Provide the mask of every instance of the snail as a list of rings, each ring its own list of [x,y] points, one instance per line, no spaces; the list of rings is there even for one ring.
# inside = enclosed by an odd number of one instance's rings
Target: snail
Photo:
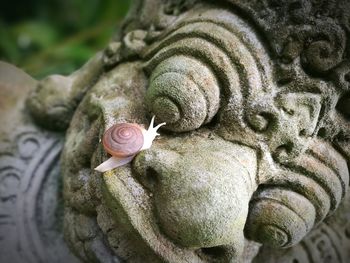
[[[154,139],[158,135],[157,130],[162,126],[166,124],[165,121],[153,128],[155,116],[153,116],[150,123],[148,130],[135,123],[120,123],[116,124],[111,127],[104,133],[102,141],[105,151],[113,156],[95,168],[95,170],[101,172],[105,172],[115,168],[126,164],[132,161],[136,154],[139,152],[150,148]]]

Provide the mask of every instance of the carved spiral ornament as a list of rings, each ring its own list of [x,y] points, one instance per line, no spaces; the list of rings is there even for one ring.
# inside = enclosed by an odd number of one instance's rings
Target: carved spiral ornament
[[[120,123],[113,126],[106,131],[103,137],[103,145],[106,151],[113,156],[118,157],[128,157],[134,155],[139,152],[143,145],[144,139],[141,128],[137,124],[125,123]]]
[[[213,117],[230,102],[235,110],[237,122],[243,126],[243,105],[249,101],[249,96],[255,96],[258,90],[263,91],[268,82],[266,77],[269,67],[265,53],[261,52],[262,47],[253,32],[241,25],[241,21],[234,15],[224,10],[217,9],[204,11],[199,9],[194,11],[163,35],[159,41],[151,45],[145,52],[145,70],[150,76],[149,86],[146,95],[146,102],[148,109],[162,121],[167,122],[166,129],[179,132],[193,130],[211,121]]]
[[[329,144],[319,140],[314,140],[311,144],[309,149],[292,163],[287,169],[280,169],[279,174],[265,184],[259,187],[251,201],[250,206],[250,212],[247,221],[246,234],[249,238],[273,247],[288,247],[296,244],[317,224],[336,209],[345,195],[349,180],[348,168],[345,159],[335,150]]]
[[[337,65],[342,61],[344,51],[345,43],[345,32],[338,26],[327,21],[318,21],[318,25],[317,30],[314,29],[309,31],[303,32],[303,30],[300,30],[300,34],[309,40],[304,39],[305,45],[305,48],[301,54],[301,58],[302,62],[306,68],[309,68],[314,71],[319,72],[324,72],[333,68]],[[310,39],[312,40],[310,44],[306,44]]]
[[[173,56],[161,62],[152,73],[149,90],[147,98],[147,103],[152,112],[159,117],[162,121],[166,121],[170,125],[172,130],[179,131],[183,131],[192,130],[198,128],[203,124],[208,123],[216,113],[218,109],[220,92],[216,78],[212,72],[202,63],[195,59],[184,56]]]

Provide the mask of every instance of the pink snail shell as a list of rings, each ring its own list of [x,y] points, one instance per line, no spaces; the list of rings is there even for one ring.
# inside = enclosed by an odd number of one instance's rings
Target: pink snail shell
[[[144,137],[140,126],[136,124],[128,123],[120,123],[114,125],[107,130],[104,134],[102,142],[105,150],[113,156],[122,158],[127,157],[134,155],[140,151],[144,143]]]
[[[154,138],[160,134],[156,131],[162,126],[166,123],[162,123],[153,128],[154,120],[155,116],[154,115],[147,130],[135,123],[123,123],[115,124],[104,133],[102,141],[104,148],[112,157],[102,163],[95,168],[96,171],[101,172],[106,172],[115,168],[126,164],[131,162],[138,152],[151,148]]]

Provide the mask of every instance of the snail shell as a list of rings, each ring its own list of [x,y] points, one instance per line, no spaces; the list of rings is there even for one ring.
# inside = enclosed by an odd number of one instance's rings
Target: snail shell
[[[144,138],[142,130],[143,128],[136,124],[126,123],[122,123],[114,125],[105,132],[102,142],[104,147],[107,152],[113,156],[121,158],[135,155],[136,153],[140,151],[144,143]]]
[[[149,149],[152,145],[152,143],[156,136],[160,135],[157,131],[160,127],[165,125],[165,123],[161,123],[154,127],[153,128],[155,116],[154,115],[147,130],[137,124],[131,123],[123,123],[115,124],[105,132],[102,141],[104,148],[112,157],[107,160],[96,167],[95,170],[101,172],[105,172],[120,166],[130,163],[137,153],[143,150]]]

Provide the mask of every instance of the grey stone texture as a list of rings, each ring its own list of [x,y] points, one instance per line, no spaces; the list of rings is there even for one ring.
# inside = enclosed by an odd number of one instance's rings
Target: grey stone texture
[[[348,1],[267,0],[261,1],[138,0],[134,2],[127,17],[115,37],[104,51],[98,53],[79,70],[68,76],[50,76],[38,82],[16,69],[12,73],[22,77],[24,82],[16,83],[6,74],[1,74],[0,105],[3,122],[12,123],[1,128],[0,140],[5,146],[0,149],[0,204],[6,208],[0,215],[0,251],[4,246],[5,261],[22,262],[25,257],[35,262],[186,262],[277,262],[303,263],[320,262],[347,263],[350,257],[349,165],[350,157],[350,70],[349,58],[350,5]],[[150,149],[140,152],[130,164],[102,173],[93,170],[109,157],[100,144],[104,131],[119,122],[137,123],[146,127],[154,114],[158,123],[167,122]],[[22,139],[28,126],[36,135]],[[17,87],[9,93],[8,83]],[[52,256],[60,250],[59,257]]]

